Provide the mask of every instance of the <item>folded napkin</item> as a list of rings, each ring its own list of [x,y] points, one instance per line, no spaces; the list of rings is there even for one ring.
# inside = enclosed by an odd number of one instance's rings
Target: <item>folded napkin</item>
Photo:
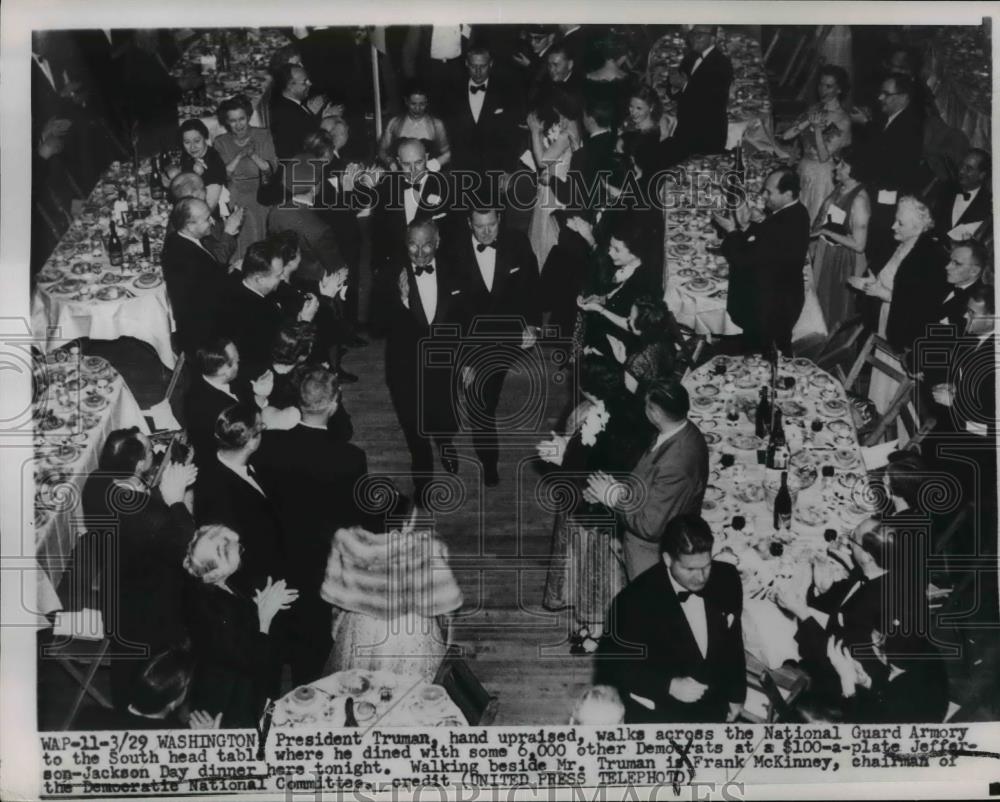
[[[865,466],[868,471],[876,470],[881,468],[888,464],[888,458],[890,454],[899,449],[899,441],[897,439],[886,443],[861,448],[862,456]]]

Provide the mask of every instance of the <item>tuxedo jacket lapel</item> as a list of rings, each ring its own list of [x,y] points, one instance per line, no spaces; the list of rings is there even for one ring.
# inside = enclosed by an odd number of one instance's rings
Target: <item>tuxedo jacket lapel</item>
[[[415,274],[409,266],[405,268],[407,274],[410,289],[409,294],[410,312],[416,320],[418,324],[428,328],[431,322],[427,318],[417,284]]]

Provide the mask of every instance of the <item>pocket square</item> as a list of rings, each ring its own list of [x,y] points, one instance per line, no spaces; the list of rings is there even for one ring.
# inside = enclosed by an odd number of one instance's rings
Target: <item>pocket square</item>
[[[504,110],[503,108],[499,108],[494,111],[495,116],[496,114],[500,114],[504,112]]]
[[[461,291],[459,290],[455,290],[450,293],[452,296],[456,295],[461,294]]]
[[[749,243],[750,242],[754,242],[756,239],[756,237],[754,236],[749,236],[746,241]]]
[[[432,205],[436,205],[440,204],[442,199],[439,195],[435,194],[429,194],[426,199],[427,203]]]
[[[726,616],[726,623],[727,629],[732,627],[735,619],[733,614],[729,612]]]
[[[520,271],[520,267],[518,267],[511,269],[509,272],[511,275]]]
[[[446,216],[444,212],[437,214],[431,218],[435,220],[444,218]]]

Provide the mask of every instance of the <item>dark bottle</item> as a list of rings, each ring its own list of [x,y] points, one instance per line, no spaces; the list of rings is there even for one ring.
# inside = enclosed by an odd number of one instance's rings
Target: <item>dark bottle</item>
[[[143,230],[142,237],[142,253],[144,257],[148,258],[152,256],[151,249],[151,245],[148,232]]]
[[[164,189],[161,177],[160,169],[158,165],[159,159],[155,157],[151,159],[151,169],[149,179],[149,188],[152,199],[157,200],[164,198]]]
[[[747,171],[744,156],[742,142],[737,145],[735,149],[734,168],[733,168],[740,186],[746,185]]]
[[[773,422],[768,452],[768,460],[767,467],[777,470],[784,470],[788,467],[789,453],[782,422],[782,413],[779,407],[775,406]]]
[[[776,530],[781,529],[790,529],[791,525],[792,509],[792,503],[790,493],[788,487],[788,475],[787,471],[782,471],[781,476],[781,484],[774,503],[774,526]]]
[[[763,386],[760,390],[760,397],[755,414],[755,433],[758,438],[764,438],[768,436],[770,430],[771,418],[771,406],[768,397],[768,388]]]
[[[344,727],[358,727],[359,725],[354,712],[354,700],[352,697],[348,697],[345,701],[345,718]]]
[[[221,35],[221,44],[218,51],[217,62],[217,70],[220,72],[229,70],[231,64],[230,51],[226,35],[223,31]]]
[[[124,259],[124,251],[122,243],[117,233],[114,221],[110,221],[110,231],[108,241],[108,254],[111,266],[122,266]]]

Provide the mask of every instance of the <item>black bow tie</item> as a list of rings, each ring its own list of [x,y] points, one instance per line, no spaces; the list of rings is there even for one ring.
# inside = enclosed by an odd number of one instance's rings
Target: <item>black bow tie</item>
[[[962,192],[962,197],[965,202],[967,202],[971,200],[972,196],[972,192],[968,192]]]
[[[402,181],[402,186],[407,189],[415,189],[420,190],[420,182],[415,182],[417,183],[406,181]]]
[[[677,594],[678,601],[682,604],[688,600],[692,596],[696,596],[702,599],[704,595],[704,591],[693,591],[685,590],[683,591],[679,591]]]
[[[414,265],[414,272],[417,277],[425,273],[432,274],[434,273],[434,265],[429,265],[425,267],[422,267]]]
[[[480,85],[472,84],[469,85],[469,90],[470,94],[475,94],[481,92],[485,92],[487,88],[487,84],[478,84]]]
[[[496,243],[477,243],[476,246],[477,251],[480,253],[484,252],[486,249],[491,248],[496,250]]]

